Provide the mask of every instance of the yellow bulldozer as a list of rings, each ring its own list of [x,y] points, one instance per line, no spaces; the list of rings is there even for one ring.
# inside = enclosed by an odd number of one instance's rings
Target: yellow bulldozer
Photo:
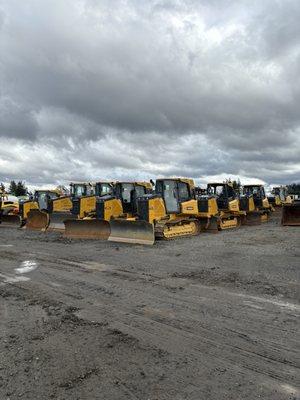
[[[39,212],[40,208],[42,209],[45,207],[46,199],[50,198],[55,199],[59,197],[59,193],[55,190],[36,190],[33,197],[29,199],[20,199],[17,203],[16,201],[10,210],[8,205],[6,203],[6,207],[2,207],[1,216],[1,224],[5,226],[9,226],[22,227],[32,223],[30,217],[33,212]]]
[[[264,185],[259,184],[244,185],[242,189],[242,193],[240,197],[240,207],[242,211],[246,211],[246,218],[242,220],[242,224],[252,225],[256,225],[269,220],[270,215],[274,208],[269,202],[265,192]]]
[[[110,222],[113,218],[132,219],[136,212],[136,199],[140,196],[145,194],[152,190],[152,185],[148,182],[123,182],[109,183],[109,186],[104,186],[103,182],[100,184],[95,196],[88,198],[80,198],[76,200],[76,207],[73,201],[73,207],[78,217],[76,220],[65,220],[65,231],[64,236],[69,238],[88,239],[108,239],[111,232]]]
[[[215,183],[210,183],[207,185],[206,194],[198,196],[198,217],[200,220],[202,229],[206,231],[217,232],[221,230],[236,228],[240,226],[242,221],[246,216],[246,212],[240,209],[239,197],[231,182],[224,182],[222,183],[219,182]]]
[[[181,237],[198,235],[202,230],[216,232],[220,230],[236,228],[240,226],[242,220],[246,218],[247,212],[240,209],[240,201],[239,196],[230,182],[222,183],[209,183],[204,194],[195,188],[193,179],[169,178],[167,179],[157,179],[155,186],[155,193],[144,195],[137,199],[137,210],[135,218],[127,219],[115,218],[110,221],[111,234],[107,240],[112,241],[153,245],[156,239],[163,239],[168,240]],[[255,210],[254,202],[250,210]]]
[[[273,187],[271,194],[268,198],[269,203],[276,209],[278,209],[284,205],[287,204],[292,204],[292,198],[288,193],[287,187],[285,186],[280,186],[276,187]]]
[[[72,198],[72,207],[71,212],[73,217],[64,220],[64,237],[71,238],[79,238],[84,239],[93,238],[95,239],[105,237],[108,235],[109,228],[107,227],[105,222],[97,221],[96,216],[96,201],[98,197],[110,196],[113,191],[114,183],[110,182],[99,181],[94,184],[94,189],[93,193]]]
[[[200,232],[200,222],[195,216],[198,211],[194,190],[195,186],[193,180],[180,178],[156,179],[155,192],[136,197],[136,215],[132,218],[115,218],[110,221],[110,225],[111,233],[108,239],[109,241],[142,244],[153,245],[156,238],[168,240],[180,237],[198,235]]]
[[[73,205],[73,199],[91,194],[94,192],[94,184],[83,182],[72,183],[70,185],[70,195],[62,195],[61,191],[57,189],[53,190],[39,190],[35,192],[33,200],[38,204],[38,208],[30,209],[25,227],[30,230],[49,231],[64,231],[64,225],[63,221],[69,218],[70,219],[75,218],[71,212]]]
[[[21,221],[19,215],[19,202],[17,197],[11,197],[6,193],[1,191],[0,194],[0,222],[1,226],[12,226],[16,225],[21,226]]]

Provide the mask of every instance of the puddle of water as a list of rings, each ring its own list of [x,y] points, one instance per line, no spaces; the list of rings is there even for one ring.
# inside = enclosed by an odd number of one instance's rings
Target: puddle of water
[[[5,244],[7,245],[2,244],[1,246],[0,244],[0,247],[13,247],[13,245],[11,244]]]
[[[30,272],[36,269],[38,265],[37,264],[35,261],[31,260],[26,260],[22,262],[20,267],[19,268],[15,268],[16,273],[18,274],[22,274]]]

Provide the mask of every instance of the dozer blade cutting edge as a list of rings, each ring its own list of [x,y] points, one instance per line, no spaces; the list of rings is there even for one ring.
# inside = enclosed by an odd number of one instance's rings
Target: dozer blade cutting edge
[[[64,237],[70,238],[85,239],[94,239],[107,240],[110,234],[110,227],[109,222],[104,220],[92,219],[83,219],[79,220],[79,219],[74,220],[70,219],[64,220],[65,229],[64,233]]]
[[[14,227],[18,228],[22,226],[22,219],[19,215],[15,214],[4,214],[6,215],[1,215],[0,220],[0,228],[1,226],[6,227]]]
[[[241,219],[241,224],[244,225],[248,225],[252,226],[256,225],[260,225],[262,221],[262,214],[259,212],[254,211],[254,212],[249,213]]]
[[[110,221],[110,225],[111,233],[108,239],[109,241],[136,244],[154,245],[155,239],[154,226],[150,223],[146,221],[134,221],[117,219]]]
[[[282,222],[281,220],[282,225],[287,226],[300,226],[300,201],[296,201],[290,205],[284,205],[282,208]]]
[[[38,210],[39,209],[32,209],[34,210],[30,210],[27,216],[26,225],[25,224],[26,229],[33,230],[37,230],[44,231],[48,228],[49,222],[49,215],[47,212]]]

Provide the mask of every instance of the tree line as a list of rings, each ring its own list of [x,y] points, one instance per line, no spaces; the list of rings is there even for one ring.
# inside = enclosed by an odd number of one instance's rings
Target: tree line
[[[287,185],[287,189],[289,194],[296,194],[300,195],[300,183],[291,183],[293,184]]]
[[[5,185],[2,183],[0,183],[0,192],[5,193],[7,193],[16,196],[23,196],[27,195],[28,191],[27,186],[26,188],[25,182],[20,181],[16,182],[17,181],[12,180],[9,185],[8,189],[6,191]]]

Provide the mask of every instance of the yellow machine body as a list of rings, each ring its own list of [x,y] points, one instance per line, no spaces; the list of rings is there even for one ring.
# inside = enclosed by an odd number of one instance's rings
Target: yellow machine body
[[[168,179],[160,179],[156,181],[156,194],[150,194],[141,198],[138,203],[137,217],[129,221],[120,219],[111,221],[111,234],[108,240],[112,241],[141,244],[154,244],[156,238],[167,240],[174,239],[180,237],[198,235],[200,232],[200,224],[196,217],[198,211],[197,206],[197,201],[191,198],[194,187],[194,183],[192,179],[178,178],[172,178]],[[180,193],[179,185],[188,193],[190,198],[185,201],[177,203],[177,212],[168,212],[168,200],[164,197],[159,195],[158,183],[164,188],[172,184],[177,192],[178,197]],[[173,191],[172,189],[167,193],[167,197],[172,197]]]
[[[263,185],[259,184],[252,185],[244,185],[243,190],[244,197],[240,201],[244,210],[245,210],[247,214],[245,219],[241,221],[243,224],[252,225],[257,225],[268,221],[270,213],[275,210],[273,206],[269,201],[265,194]]]
[[[85,196],[79,199],[80,204],[79,209],[78,219],[73,221],[65,220],[65,236],[70,238],[93,239],[108,239],[108,237],[116,232],[115,223],[112,228],[109,222],[110,221],[119,219],[126,220],[134,219],[134,213],[130,209],[130,202],[126,204],[129,208],[125,210],[123,207],[122,199],[117,196],[110,194],[100,196]],[[116,189],[116,187],[123,188],[123,185],[132,185],[133,188],[140,187],[144,188],[144,193],[153,188],[150,182],[116,182],[113,187]],[[101,203],[101,213],[96,210],[100,207],[96,205]]]
[[[113,198],[113,199],[106,200],[104,203],[104,220],[109,221],[113,218],[117,218],[121,216],[123,214],[123,210],[122,203],[120,199]]]
[[[166,217],[166,211],[163,199],[158,197],[154,198],[149,200],[149,218],[147,222],[151,223],[152,224],[156,221]]]
[[[78,215],[78,219],[82,219],[88,216],[90,213],[95,211],[96,205],[96,196],[92,195],[94,196],[85,196],[79,199],[80,203],[80,211]]]
[[[241,223],[241,219],[245,217],[246,213],[240,209],[239,199],[231,183],[230,182],[222,183],[211,183],[207,185],[207,195],[200,196],[197,201],[199,210],[198,217],[201,223],[201,227],[203,230],[215,233],[221,230],[239,227]]]
[[[52,212],[66,212],[71,210],[72,206],[72,201],[70,196],[64,196],[53,200],[53,205]]]

